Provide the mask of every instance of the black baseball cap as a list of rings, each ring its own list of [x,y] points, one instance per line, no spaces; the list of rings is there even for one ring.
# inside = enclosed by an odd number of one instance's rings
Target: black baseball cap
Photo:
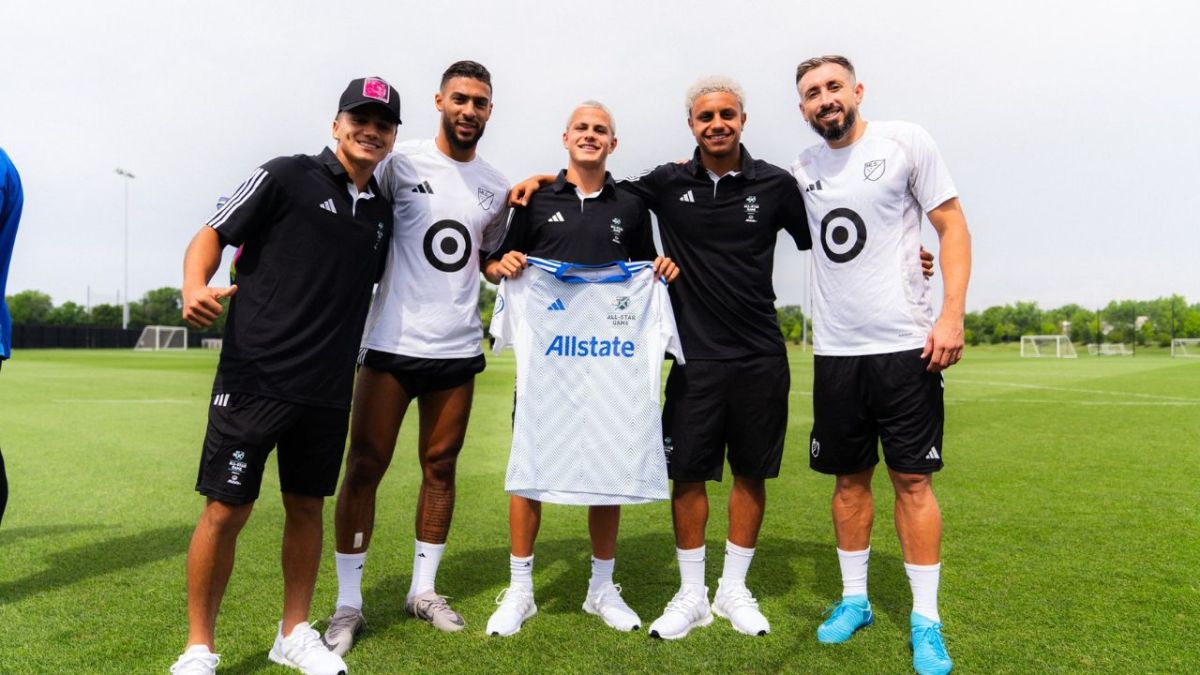
[[[344,112],[368,105],[376,105],[387,109],[387,115],[395,124],[401,124],[400,113],[400,100],[398,94],[391,85],[381,78],[375,77],[368,77],[352,80],[341,96],[339,103],[338,112]]]

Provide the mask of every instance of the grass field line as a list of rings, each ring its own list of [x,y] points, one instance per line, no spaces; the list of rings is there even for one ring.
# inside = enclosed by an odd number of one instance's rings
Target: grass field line
[[[77,399],[57,399],[52,402],[56,404],[162,404],[194,404],[198,399],[92,399],[81,398]]]
[[[958,404],[983,403],[1006,404],[1010,403],[1043,405],[1048,403],[1081,405],[1088,406],[1128,406],[1151,407],[1179,407],[1200,406],[1200,400],[1192,401],[1188,400],[1180,401],[1100,401],[1073,399],[1058,399],[1054,398],[1038,399],[996,398],[952,398],[946,397],[944,402]]]
[[[1015,388],[1070,393],[1142,398],[1166,401],[1174,401],[1191,404],[1200,403],[1200,399],[1154,394],[1077,388],[1021,383],[962,379],[955,378],[950,383],[955,384],[964,384]]]

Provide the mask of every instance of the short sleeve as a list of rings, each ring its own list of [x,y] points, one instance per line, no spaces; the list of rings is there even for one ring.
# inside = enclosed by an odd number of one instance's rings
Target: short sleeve
[[[631,260],[640,261],[640,260],[653,261],[658,255],[653,238],[653,230],[649,212],[643,205],[639,210],[639,220],[635,239],[631,244],[629,255]]]
[[[667,176],[666,172],[670,170],[672,165],[664,164],[655,168],[647,170],[639,174],[621,179],[616,182],[617,187],[640,198],[651,210],[656,209],[658,202],[658,197],[663,188]]]
[[[802,193],[797,181],[789,174],[786,180],[780,213],[780,227],[788,232],[795,242],[798,250],[810,250],[812,246],[811,233],[808,226],[806,211]]]
[[[489,332],[494,339],[492,350],[494,354],[499,354],[504,347],[509,345],[513,342],[515,335],[514,303],[510,301],[511,294],[514,289],[514,284],[511,279],[503,278],[498,289],[490,323]]]
[[[489,259],[500,259],[506,253],[510,251],[516,251],[527,254],[531,237],[530,231],[529,212],[529,207],[515,207],[509,211],[507,228],[501,243],[498,247],[489,254]]]
[[[924,128],[913,124],[909,150],[913,166],[912,173],[909,178],[909,187],[914,197],[926,213],[936,208],[950,199],[957,196],[957,192],[945,163],[933,139]]]
[[[224,203],[206,224],[217,231],[223,244],[238,246],[251,237],[272,220],[280,195],[278,184],[269,171],[270,163],[257,169],[244,181],[230,198]]]
[[[659,332],[665,352],[671,354],[677,363],[684,364],[685,360],[671,302],[666,284],[657,278],[654,282],[654,291],[659,312]]]
[[[501,248],[505,241],[515,213],[515,209],[506,207],[484,226],[480,248],[484,255],[489,255]]]

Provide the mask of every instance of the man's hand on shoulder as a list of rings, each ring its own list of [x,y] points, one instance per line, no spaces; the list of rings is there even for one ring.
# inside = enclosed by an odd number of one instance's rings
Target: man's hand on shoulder
[[[182,317],[190,326],[201,329],[209,327],[224,310],[220,300],[234,295],[238,288],[236,284],[226,287],[199,286],[182,289]]]
[[[929,358],[928,372],[940,372],[959,362],[962,358],[964,346],[964,328],[962,319],[942,315],[935,323],[927,338],[925,346],[921,354],[921,358]]]
[[[508,203],[511,206],[527,206],[530,197],[539,189],[543,186],[554,182],[557,176],[544,174],[533,176],[513,186],[509,194]]]

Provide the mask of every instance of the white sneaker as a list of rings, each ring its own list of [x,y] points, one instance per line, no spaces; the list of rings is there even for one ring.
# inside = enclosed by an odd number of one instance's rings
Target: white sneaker
[[[721,579],[712,604],[712,610],[717,616],[729,620],[736,630],[746,635],[765,636],[770,632],[769,622],[759,609],[757,601],[743,582],[728,582]]]
[[[215,675],[217,667],[220,661],[220,655],[212,653],[206,645],[194,645],[187,648],[184,652],[171,667],[169,672],[175,675]]]
[[[536,614],[537,610],[533,595],[532,589],[527,589],[515,587],[508,587],[499,594],[495,601],[499,606],[489,619],[485,630],[487,635],[494,636],[509,636],[519,631],[526,620]]]
[[[281,632],[282,621],[274,643],[268,655],[270,660],[276,663],[298,669],[306,675],[345,675],[347,667],[342,658],[328,649],[317,632],[306,621],[296,625],[290,635],[284,637]]]
[[[619,584],[607,583],[595,592],[589,592],[582,607],[584,611],[590,614],[600,616],[608,626],[620,631],[635,631],[639,629],[641,622],[639,617],[625,602],[621,596],[621,588]]]
[[[357,635],[366,624],[365,619],[361,610],[350,606],[339,606],[329,618],[328,623],[324,636],[324,642],[330,651],[339,656],[343,656],[351,649]]]
[[[677,639],[685,637],[692,628],[706,626],[712,623],[712,615],[707,598],[707,587],[695,586],[683,586],[667,605],[662,615],[651,624],[649,631],[651,637],[665,639]]]

